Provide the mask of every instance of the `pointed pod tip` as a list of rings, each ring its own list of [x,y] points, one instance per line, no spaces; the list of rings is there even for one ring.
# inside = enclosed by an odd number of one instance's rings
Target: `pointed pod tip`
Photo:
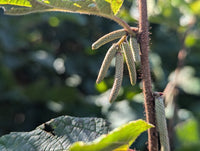
[[[102,81],[99,81],[97,78],[96,83],[97,84],[98,84]]]
[[[112,104],[116,99],[117,98],[112,96],[114,95],[110,94],[109,99],[109,103]]]
[[[92,51],[93,50],[97,49],[93,43],[92,47]]]
[[[135,86],[136,82],[131,82],[131,85],[134,86]]]
[[[109,103],[111,104],[115,101],[113,99],[109,98]]]

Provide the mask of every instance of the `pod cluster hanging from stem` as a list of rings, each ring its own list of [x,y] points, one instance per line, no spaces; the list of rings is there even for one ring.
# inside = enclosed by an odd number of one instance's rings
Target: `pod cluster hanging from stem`
[[[92,49],[97,49],[103,45],[114,40],[118,39],[120,40],[116,43],[112,44],[112,45],[108,50],[102,63],[96,82],[97,84],[101,82],[104,79],[109,68],[112,60],[115,56],[115,76],[113,86],[110,94],[109,101],[112,103],[117,97],[122,84],[123,75],[124,63],[124,57],[128,68],[130,81],[132,85],[135,85],[136,83],[137,78],[136,65],[139,66],[140,62],[140,52],[139,45],[136,38],[136,34],[138,30],[137,28],[133,27],[129,28],[134,32],[130,33],[129,33],[124,29],[117,30],[105,35],[92,44]]]

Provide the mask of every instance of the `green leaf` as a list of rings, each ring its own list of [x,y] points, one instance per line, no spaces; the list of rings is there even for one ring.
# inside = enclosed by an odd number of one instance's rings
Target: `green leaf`
[[[36,12],[52,11],[71,12],[89,14],[97,15],[107,17],[115,15],[119,10],[123,2],[123,0],[113,0],[109,2],[106,0],[75,0],[77,1],[69,0],[16,0],[9,0],[11,1],[5,0],[0,0],[0,4],[1,6],[2,4],[5,9],[5,14],[12,15],[19,15],[31,13]]]
[[[95,0],[98,8],[102,13],[107,14],[112,14],[111,6],[110,3],[106,2],[106,0]]]
[[[55,11],[54,8],[50,7],[51,6],[47,6],[43,4],[42,4],[35,0],[26,0],[29,1],[31,3],[32,7],[26,7],[24,4],[23,7],[19,6],[15,6],[16,4],[17,3],[10,5],[5,5],[3,6],[5,11],[5,14],[10,15],[23,15],[31,13],[41,12],[50,11]],[[4,4],[4,0],[0,0],[0,4]],[[19,2],[23,1],[24,0],[19,0]]]
[[[116,151],[119,150],[121,150],[129,147],[141,133],[145,131],[149,128],[154,127],[150,124],[149,124],[142,120],[136,120],[138,121],[133,121],[121,126],[122,127],[117,128],[106,135],[104,135],[90,143],[78,142],[74,143],[70,148],[70,151],[111,151],[116,149]]]
[[[198,1],[193,1],[190,5],[191,9],[193,13],[199,15],[200,7],[200,1],[196,0]]]
[[[200,89],[200,78],[199,78],[195,76],[196,72],[194,68],[190,66],[185,66],[185,67],[181,69],[179,75],[178,73],[177,83],[180,88],[187,93],[192,94],[194,94],[199,95]],[[170,76],[170,79],[173,79],[174,75],[174,74],[173,72]]]
[[[190,118],[192,119],[188,119],[188,120],[177,125],[175,131],[176,129],[176,133],[177,137],[179,140],[183,145],[189,143],[195,143],[200,141],[200,136],[198,130],[198,126],[199,128],[198,121],[194,118]]]
[[[15,5],[19,6],[32,7],[32,6],[29,1],[30,0],[0,0],[0,4],[7,5]]]
[[[85,142],[91,141],[103,134],[107,133],[108,131],[108,127],[106,121],[102,119],[98,118],[79,118],[67,116],[63,116],[56,118],[49,121],[39,126],[34,130],[29,132],[13,132],[7,135],[0,137],[0,150],[13,150],[26,151],[35,150],[39,151],[60,150],[68,149],[71,144],[78,141],[87,141]]]
[[[175,150],[178,151],[199,151],[200,146],[200,142],[195,142],[197,143],[184,143],[181,147],[177,147],[179,148]]]
[[[122,5],[124,0],[104,0],[110,3],[111,4],[111,8],[115,16],[117,14],[120,9]]]

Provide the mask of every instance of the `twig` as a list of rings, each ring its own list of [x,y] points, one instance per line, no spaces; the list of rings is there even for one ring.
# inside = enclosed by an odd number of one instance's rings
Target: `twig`
[[[154,125],[155,127],[155,128],[148,129],[148,147],[149,151],[158,151],[158,135],[156,129],[155,108],[155,104],[153,95],[152,94],[152,90],[151,79],[149,61],[148,55],[149,45],[149,28],[147,14],[147,5],[146,0],[139,0],[139,12],[140,16],[139,21],[139,39],[141,54],[141,66],[143,86],[144,102],[146,117],[146,121]]]
[[[112,16],[104,14],[105,15],[100,15],[106,18],[110,19],[116,22],[126,30],[129,34],[129,35],[136,36],[135,30],[131,27],[123,20],[122,19],[117,17],[118,16]]]
[[[181,49],[179,50],[178,57],[177,68],[176,66],[175,72],[174,79],[170,81],[169,82],[164,90],[164,94],[163,92],[165,98],[166,104],[170,104],[174,106],[174,114],[172,118],[170,119],[169,120],[169,135],[171,147],[171,150],[173,150],[173,144],[174,126],[177,116],[177,104],[175,103],[177,99],[178,93],[179,95],[179,90],[177,89],[178,81],[179,74],[181,70],[184,66],[186,57],[187,57],[187,50],[185,44],[185,39],[188,34],[196,22],[196,20],[197,19],[193,18],[192,19],[188,25],[188,29],[185,32],[181,40]]]

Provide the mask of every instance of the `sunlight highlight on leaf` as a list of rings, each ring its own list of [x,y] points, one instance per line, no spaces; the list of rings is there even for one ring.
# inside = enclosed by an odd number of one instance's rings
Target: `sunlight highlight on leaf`
[[[115,16],[117,13],[118,13],[123,3],[123,0],[111,0],[111,8]]]
[[[32,7],[31,2],[30,4],[29,0],[0,0],[0,4],[7,5],[12,5],[21,6],[28,7]]]
[[[200,9],[200,1],[195,1],[190,4],[191,9],[193,12],[194,13],[198,15],[199,15]]]
[[[116,15],[120,9],[122,5],[124,0],[104,0],[109,3],[110,3],[112,11],[113,11],[114,15]]]
[[[130,146],[140,134],[148,129],[153,127],[153,125],[149,124],[142,120],[136,120],[138,121],[133,121],[121,126],[121,127],[115,129],[108,134],[107,135],[103,135],[92,142],[87,143],[81,142],[77,142],[72,145],[69,150],[70,151],[89,151],[87,150],[96,151],[126,151],[123,149],[127,149],[126,147]]]
[[[78,7],[81,8],[81,6],[79,4],[75,3],[73,5]]]
[[[43,0],[44,3],[48,4],[51,3],[47,0]]]
[[[118,148],[113,150],[114,151],[128,151],[129,147],[129,145],[125,145]]]
[[[4,5],[5,10],[5,14],[12,15],[22,15],[37,12],[55,11],[66,12],[72,12],[77,13],[90,14],[107,17],[110,16],[116,15],[120,8],[123,2],[123,0],[73,0],[26,0],[0,0],[0,5]],[[17,6],[24,6],[22,7],[15,7]],[[24,7],[28,7],[29,8],[24,8]],[[11,5],[12,7],[8,6]]]

